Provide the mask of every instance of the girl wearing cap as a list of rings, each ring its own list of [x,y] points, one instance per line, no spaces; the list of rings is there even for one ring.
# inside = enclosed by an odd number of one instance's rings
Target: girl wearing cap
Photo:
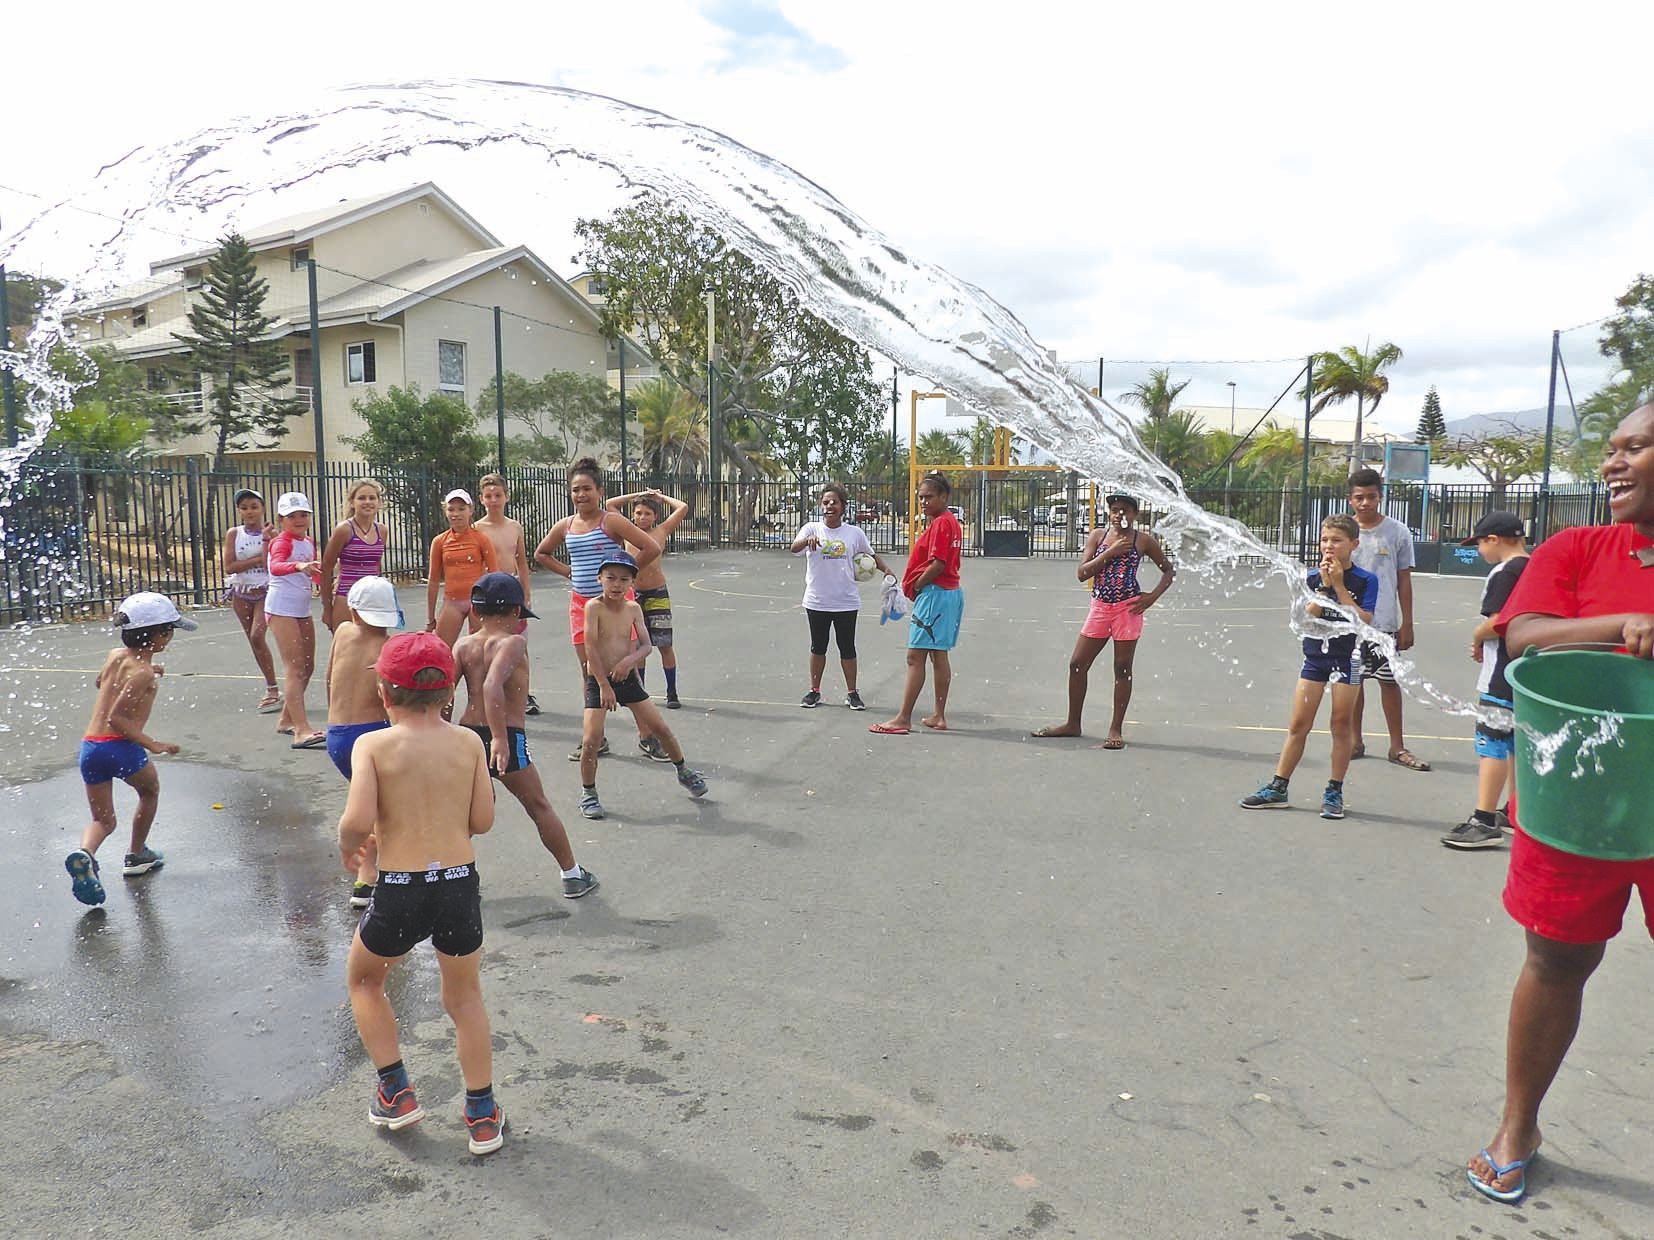
[[[282,528],[270,544],[266,559],[270,580],[264,604],[270,630],[275,636],[284,666],[285,690],[277,732],[293,737],[292,749],[325,749],[326,733],[311,727],[303,698],[314,670],[315,634],[311,611],[312,590],[320,575],[320,565],[316,558],[316,546],[310,532],[311,504],[304,494],[290,491],[278,498],[277,511]]]
[[[364,478],[353,483],[346,497],[347,519],[336,526],[329,538],[321,556],[322,619],[330,631],[348,617],[348,597],[351,587],[362,578],[379,575],[386,548],[387,527],[377,520],[382,503],[382,486],[377,480]]]
[[[1078,579],[1092,581],[1092,607],[1069,660],[1068,715],[1062,724],[1040,728],[1030,735],[1037,738],[1081,736],[1081,717],[1091,665],[1111,639],[1115,642],[1113,714],[1103,750],[1124,749],[1123,724],[1131,696],[1135,650],[1144,626],[1144,613],[1163,595],[1173,581],[1174,569],[1155,536],[1139,529],[1139,504],[1132,496],[1118,494],[1107,496],[1109,524],[1089,534],[1077,572]],[[1144,594],[1138,581],[1138,569],[1145,555],[1160,569],[1160,580],[1152,591]]]
[[[276,680],[273,659],[266,639],[267,623],[264,604],[270,578],[266,565],[266,520],[263,497],[257,491],[242,489],[235,492],[234,503],[241,524],[226,531],[221,552],[222,567],[226,575],[226,597],[244,631],[256,662],[265,680],[265,690],[257,706],[258,713],[267,714],[281,709],[281,695]]]
[[[472,525],[474,504],[468,491],[456,488],[448,493],[444,500],[449,529],[434,538],[431,547],[428,581],[428,615],[426,630],[435,632],[452,648],[471,611],[471,589],[481,575],[498,570],[496,553],[491,539]],[[441,613],[437,608],[439,589],[443,597]],[[476,632],[477,622],[471,617],[470,630]]]

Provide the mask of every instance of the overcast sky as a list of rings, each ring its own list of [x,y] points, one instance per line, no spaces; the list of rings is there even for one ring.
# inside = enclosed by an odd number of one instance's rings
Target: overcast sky
[[[1544,404],[1550,331],[1603,317],[1638,271],[1654,269],[1654,126],[1646,65],[1654,5],[1577,3],[1530,15],[1518,6],[1389,3],[1382,6],[1181,4],[1082,6],[1033,0],[1008,5],[734,0],[601,6],[398,3],[393,9],[293,0],[277,9],[172,1],[144,6],[13,5],[6,17],[7,93],[0,221],[13,227],[41,204],[14,189],[56,198],[135,145],[171,140],[226,117],[293,107],[324,85],[456,76],[547,82],[608,94],[717,129],[795,166],[907,249],[985,288],[1094,383],[1097,356],[1109,357],[1104,393],[1115,397],[1151,360],[1216,359],[1219,364],[1173,366],[1192,403],[1227,404],[1233,378],[1241,406],[1268,404],[1294,371],[1305,352],[1389,339],[1405,350],[1379,420],[1396,431],[1413,427],[1426,387],[1438,385],[1447,418]],[[444,178],[444,185],[507,242],[524,241],[569,275],[570,220],[612,204],[579,176],[562,203],[481,200]],[[1564,337],[1578,396],[1602,375],[1590,327]],[[181,248],[156,239],[154,258]]]

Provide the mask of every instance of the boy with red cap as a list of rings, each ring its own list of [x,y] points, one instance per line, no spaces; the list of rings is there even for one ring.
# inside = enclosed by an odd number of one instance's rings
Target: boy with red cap
[[[351,788],[338,830],[342,862],[353,874],[376,850],[379,878],[353,940],[346,966],[350,1000],[361,1040],[378,1073],[379,1085],[369,1109],[370,1123],[395,1131],[424,1118],[399,1053],[396,1016],[383,987],[391,965],[428,937],[437,954],[444,1005],[455,1025],[457,1052],[466,1089],[465,1117],[472,1154],[491,1153],[502,1145],[505,1119],[491,1092],[491,1034],[480,985],[480,893],[472,838],[492,828],[494,806],[485,753],[462,729],[441,718],[457,683],[454,659],[446,642],[432,633],[395,636],[386,642],[376,663],[380,691],[391,726],[359,737],[353,747]]]

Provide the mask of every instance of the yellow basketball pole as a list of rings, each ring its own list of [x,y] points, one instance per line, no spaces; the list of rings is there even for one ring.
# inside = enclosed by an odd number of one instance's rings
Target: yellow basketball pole
[[[937,391],[921,392],[915,390],[910,393],[910,483],[907,495],[909,511],[908,531],[910,552],[917,536],[917,489],[920,465],[917,452],[917,410],[919,401],[923,399],[946,399],[946,393]]]

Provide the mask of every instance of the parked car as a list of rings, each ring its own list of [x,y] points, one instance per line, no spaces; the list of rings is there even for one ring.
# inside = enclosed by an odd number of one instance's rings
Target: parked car
[[[878,504],[863,502],[857,505],[855,512],[855,522],[859,524],[877,521],[882,517]]]
[[[1068,523],[1068,508],[1066,500],[1054,501],[1047,509],[1047,524],[1052,527],[1066,527]]]
[[[966,518],[965,511],[962,506],[956,505],[949,505],[948,510],[963,524]]]
[[[1050,505],[1036,505],[1033,510],[1033,524],[1037,526],[1048,524]]]

